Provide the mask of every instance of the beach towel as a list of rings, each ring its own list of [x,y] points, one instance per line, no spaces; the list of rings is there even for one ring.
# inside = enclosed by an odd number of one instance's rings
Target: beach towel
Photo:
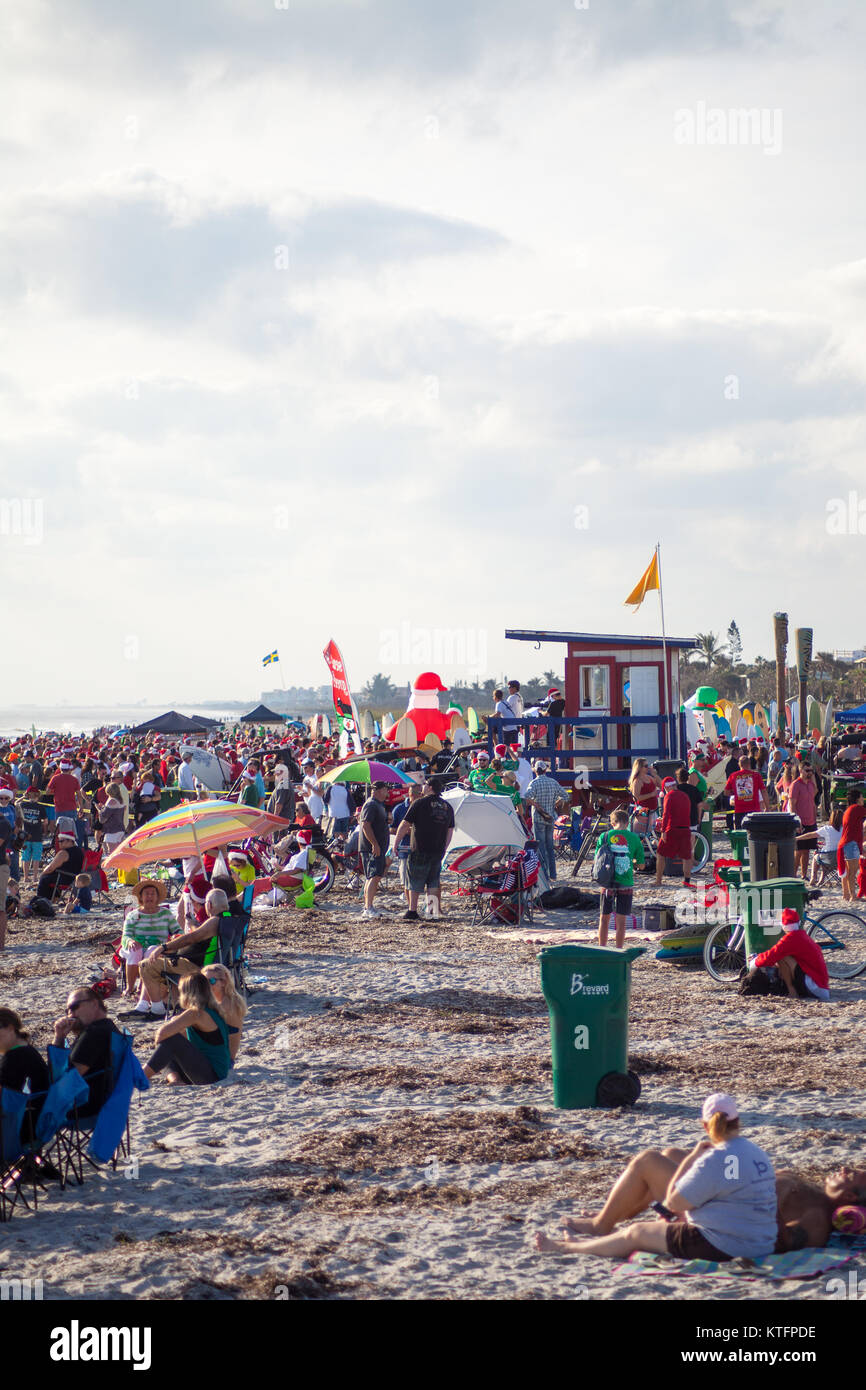
[[[850,1250],[845,1250],[833,1243],[826,1248],[814,1248],[769,1255],[758,1260],[738,1259],[722,1262],[696,1259],[683,1261],[665,1255],[648,1252],[634,1252],[628,1262],[615,1270],[616,1275],[646,1275],[687,1276],[702,1275],[710,1277],[781,1280],[810,1278],[846,1263],[854,1257]]]

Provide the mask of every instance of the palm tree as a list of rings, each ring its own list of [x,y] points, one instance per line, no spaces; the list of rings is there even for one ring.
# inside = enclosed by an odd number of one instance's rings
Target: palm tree
[[[700,633],[696,634],[697,647],[696,651],[699,656],[703,658],[707,671],[711,669],[725,653],[725,644],[719,644],[716,633]]]
[[[368,682],[363,689],[362,694],[366,703],[375,708],[381,708],[386,706],[397,692],[389,677],[377,672]]]

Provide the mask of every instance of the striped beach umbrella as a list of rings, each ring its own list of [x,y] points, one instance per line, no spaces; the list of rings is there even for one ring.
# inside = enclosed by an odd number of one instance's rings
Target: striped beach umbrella
[[[291,822],[251,807],[220,800],[187,803],[162,812],[130,834],[104,861],[104,867],[127,870],[165,859],[176,859],[201,854],[205,850],[217,848],[234,841],[288,827]]]
[[[319,781],[328,783],[345,782],[372,783],[378,780],[399,785],[411,784],[414,779],[396,768],[375,760],[360,759],[356,761],[345,763],[326,772]]]

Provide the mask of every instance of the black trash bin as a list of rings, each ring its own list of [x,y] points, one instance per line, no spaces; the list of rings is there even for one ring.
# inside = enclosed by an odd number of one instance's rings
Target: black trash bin
[[[752,884],[772,877],[795,878],[795,838],[801,826],[798,817],[782,812],[755,812],[745,816],[741,825],[748,835],[750,877]],[[768,870],[768,851],[771,846],[776,846],[778,853],[778,871],[771,874]]]
[[[659,777],[663,780],[668,777],[674,777],[677,770],[686,765],[682,759],[658,759],[652,764],[653,768]]]

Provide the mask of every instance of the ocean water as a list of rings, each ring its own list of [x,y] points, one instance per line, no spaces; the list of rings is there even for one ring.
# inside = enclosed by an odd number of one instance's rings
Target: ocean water
[[[124,706],[84,706],[63,705],[51,707],[24,706],[0,709],[0,738],[8,739],[18,737],[35,727],[37,732],[53,732],[69,734],[85,733],[106,726],[132,727],[166,712],[167,706],[134,705]],[[202,714],[214,719],[226,719],[233,723],[243,711],[227,711],[219,709],[205,709],[185,704],[172,707],[187,715]]]

